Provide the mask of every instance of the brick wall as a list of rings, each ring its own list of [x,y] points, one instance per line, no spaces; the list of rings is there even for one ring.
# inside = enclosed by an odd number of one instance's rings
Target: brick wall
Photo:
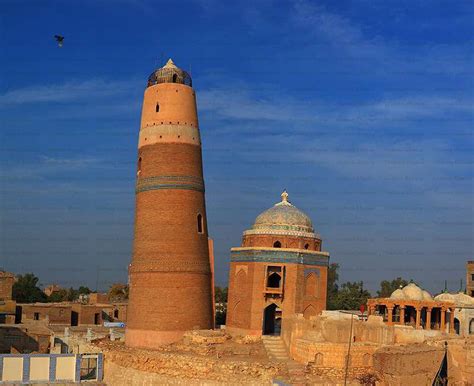
[[[14,275],[10,273],[2,271],[0,271],[0,300],[11,300],[12,298],[12,289],[15,279]]]

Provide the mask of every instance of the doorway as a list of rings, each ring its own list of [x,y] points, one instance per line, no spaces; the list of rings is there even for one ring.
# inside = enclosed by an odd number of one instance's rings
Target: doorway
[[[79,316],[78,312],[74,311],[71,311],[71,326],[78,326]]]
[[[262,331],[263,335],[280,335],[281,329],[281,311],[276,304],[273,303],[269,305],[264,309],[263,322],[263,327]]]

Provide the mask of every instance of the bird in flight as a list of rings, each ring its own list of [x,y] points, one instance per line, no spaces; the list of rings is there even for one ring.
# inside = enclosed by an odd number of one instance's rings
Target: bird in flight
[[[62,47],[63,45],[64,37],[60,35],[55,35],[54,38],[55,38],[57,42],[59,47]]]

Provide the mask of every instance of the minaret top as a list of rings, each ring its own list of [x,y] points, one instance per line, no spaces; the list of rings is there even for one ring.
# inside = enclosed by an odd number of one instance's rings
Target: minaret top
[[[190,75],[185,71],[176,66],[172,59],[170,57],[164,66],[156,70],[149,76],[148,81],[147,87],[162,83],[174,83],[183,84],[192,87],[192,80]]]
[[[171,58],[169,58],[167,62],[163,68],[170,68],[177,69],[177,67]]]

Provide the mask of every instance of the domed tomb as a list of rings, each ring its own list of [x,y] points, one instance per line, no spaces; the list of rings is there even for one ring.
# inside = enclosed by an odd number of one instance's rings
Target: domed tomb
[[[243,232],[243,246],[259,246],[264,247],[273,246],[279,248],[293,248],[321,251],[321,239],[319,235],[315,233],[312,221],[309,216],[292,204],[288,199],[288,193],[284,190],[281,196],[281,201],[258,215],[254,223],[251,228]]]

